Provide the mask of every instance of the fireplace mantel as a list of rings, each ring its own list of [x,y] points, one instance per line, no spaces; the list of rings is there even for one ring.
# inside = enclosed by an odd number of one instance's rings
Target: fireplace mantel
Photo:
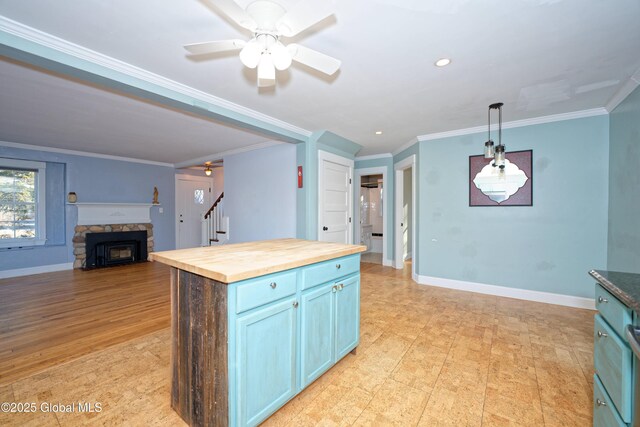
[[[102,203],[81,202],[77,203],[70,203],[69,205],[77,206],[78,212],[78,225],[118,224],[142,224],[151,223],[150,210],[151,206],[160,206],[149,203]]]

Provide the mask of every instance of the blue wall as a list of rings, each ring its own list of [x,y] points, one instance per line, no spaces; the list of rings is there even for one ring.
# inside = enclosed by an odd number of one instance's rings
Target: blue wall
[[[503,130],[503,139],[508,151],[533,149],[533,207],[469,207],[468,166],[469,156],[481,154],[486,133],[421,142],[419,151],[418,250],[419,261],[417,273],[421,275],[592,298],[593,288],[586,272],[591,269],[605,268],[607,260],[608,141],[609,121],[607,115]]]
[[[175,209],[174,168],[170,167],[91,157],[6,147],[0,146],[0,157],[4,157],[47,162],[47,233],[48,241],[46,246],[0,251],[0,270],[7,270],[73,262],[72,238],[77,220],[77,207],[65,205],[67,192],[72,191],[77,193],[79,202],[122,202],[143,203],[152,201],[154,185],[159,189],[159,200],[164,210],[164,214],[160,214],[157,207],[152,207],[151,216],[154,229],[155,250],[169,250],[175,247],[174,213]],[[49,164],[54,166],[50,171]]]
[[[270,147],[224,157],[225,215],[229,217],[230,243],[288,237],[296,237],[296,145],[286,143]]]
[[[609,211],[608,234],[608,253],[607,268],[611,270],[640,273],[640,88],[636,88],[625,100],[614,109],[610,115],[609,172]]]

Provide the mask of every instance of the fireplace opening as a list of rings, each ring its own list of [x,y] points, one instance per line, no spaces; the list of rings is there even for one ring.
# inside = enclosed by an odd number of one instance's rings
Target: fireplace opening
[[[84,268],[87,269],[147,261],[147,231],[131,231],[129,232],[118,232],[86,233],[86,262]]]

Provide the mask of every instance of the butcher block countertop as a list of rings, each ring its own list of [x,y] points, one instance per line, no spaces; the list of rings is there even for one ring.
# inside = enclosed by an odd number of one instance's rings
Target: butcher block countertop
[[[167,251],[149,253],[149,259],[169,265],[173,267],[225,283],[231,283],[276,272],[282,271],[366,251],[366,246],[321,242],[296,239],[277,239],[271,240]]]

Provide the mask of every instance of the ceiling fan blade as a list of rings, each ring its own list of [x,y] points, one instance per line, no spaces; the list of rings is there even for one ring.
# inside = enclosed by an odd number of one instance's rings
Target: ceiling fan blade
[[[229,40],[213,41],[207,42],[197,43],[185,45],[184,47],[190,54],[197,55],[230,51],[238,50],[244,47],[246,43],[244,40],[236,39]]]
[[[297,44],[291,44],[287,46],[292,56],[293,61],[295,61],[315,69],[329,75],[333,75],[340,67],[341,61],[314,50],[305,47]]]
[[[282,36],[287,37],[292,37],[321,21],[334,13],[334,9],[330,3],[326,0],[300,0],[292,6],[292,8],[277,22],[276,27]]]
[[[258,27],[254,19],[239,5],[233,0],[209,0],[209,3],[232,20],[242,27],[247,29],[253,31]]]

